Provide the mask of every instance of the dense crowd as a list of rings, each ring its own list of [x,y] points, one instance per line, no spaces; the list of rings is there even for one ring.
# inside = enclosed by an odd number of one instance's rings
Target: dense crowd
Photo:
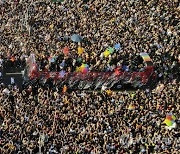
[[[172,78],[172,73],[177,76],[179,62],[179,30],[178,14],[179,6],[178,1],[158,1],[154,0],[148,1],[144,0],[118,1],[109,1],[105,0],[102,2],[97,0],[81,1],[72,1],[65,1],[62,3],[56,3],[36,1],[27,2],[17,1],[12,2],[8,1],[2,1],[1,6],[1,23],[1,38],[0,36],[1,45],[0,50],[2,54],[1,59],[9,62],[7,66],[24,66],[24,59],[31,53],[35,53],[37,58],[40,69],[44,69],[57,70],[63,69],[67,71],[74,71],[76,67],[84,63],[88,64],[91,70],[102,71],[112,70],[118,65],[125,65],[130,67],[137,54],[141,52],[147,52],[153,60],[159,74],[166,78],[169,76]],[[107,57],[104,57],[102,53],[109,47],[113,47],[116,43],[120,43],[120,49]],[[83,37],[83,41],[79,44],[72,42],[69,37],[74,34],[78,34]],[[69,55],[64,55],[62,51],[63,47],[69,47]],[[79,46],[85,50],[82,54],[78,54],[77,50]],[[48,59],[54,58],[53,62]]]
[[[161,90],[151,89],[133,91],[133,95],[129,92],[112,92],[110,95],[105,92],[91,91],[69,91],[62,93],[59,89],[53,88],[53,89],[29,86],[25,91],[20,89],[15,85],[11,85],[6,88],[2,82],[0,89],[0,153],[36,153],[40,151],[44,153],[145,153],[180,153],[179,148],[180,143],[179,138],[179,117],[180,89],[179,78],[180,74],[179,29],[179,16],[178,12],[180,8],[179,4],[177,0],[131,0],[127,1],[119,0],[65,0],[61,3],[47,1],[25,0],[18,0],[14,1],[6,0],[0,0],[0,74],[2,70],[19,68],[23,69],[25,67],[27,58],[31,53],[35,54],[37,63],[40,70],[46,69],[51,70],[73,72],[82,64],[88,64],[91,71],[113,71],[116,67],[125,66],[133,70],[131,67],[137,64],[136,58],[140,52],[147,52],[153,61],[157,75],[163,87]],[[170,130],[162,123],[169,112],[176,116],[177,127]],[[104,52],[107,48],[112,47],[119,43],[119,49],[105,57]],[[72,34],[77,34],[83,37],[82,42],[76,43],[71,40]],[[68,54],[63,52],[64,48],[68,48]],[[82,52],[77,51],[81,48]]]
[[[29,89],[21,91],[17,88],[13,87],[9,87],[9,91],[5,91],[2,84],[0,96],[1,100],[0,119],[1,120],[0,137],[1,153],[7,153],[11,152],[20,153],[36,153],[39,151],[53,153],[154,153],[179,153],[179,147],[180,143],[179,136],[179,130],[178,126],[174,129],[168,130],[163,122],[167,113],[173,113],[179,120],[180,84],[175,81],[171,83],[164,83],[165,87],[159,91],[154,90],[152,91],[147,90],[143,91],[138,90],[132,93],[126,92],[113,92],[109,94],[97,92],[76,91],[69,93],[62,93],[57,90],[54,90],[38,88],[37,94],[33,92],[31,86]],[[179,125],[179,121],[177,120],[177,124]]]

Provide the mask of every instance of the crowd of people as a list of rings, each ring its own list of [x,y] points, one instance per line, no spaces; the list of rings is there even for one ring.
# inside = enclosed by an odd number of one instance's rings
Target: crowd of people
[[[74,72],[76,68],[84,64],[88,64],[90,71],[95,71],[104,72],[111,71],[120,66],[127,66],[131,71],[133,65],[137,65],[136,57],[142,52],[148,53],[152,59],[159,82],[164,85],[160,90],[148,88],[145,90],[137,90],[132,93],[125,91],[118,92],[112,91],[110,93],[95,91],[69,91],[63,92],[56,88],[43,88],[38,86],[34,87],[30,86],[23,90],[15,85],[11,85],[6,88],[2,82],[0,88],[0,153],[92,153],[180,153],[179,148],[180,143],[179,138],[179,104],[180,86],[179,79],[180,75],[179,24],[179,11],[180,7],[177,0],[170,1],[160,0],[131,0],[127,1],[121,0],[64,0],[64,2],[56,2],[32,0],[18,0],[14,1],[6,0],[0,0],[0,77],[2,76],[1,71],[18,68],[24,69],[26,66],[26,60],[31,53],[35,54],[36,60],[40,70],[59,71]],[[171,130],[167,129],[163,121],[168,113],[175,115],[177,126]],[[82,36],[83,40],[78,43],[71,41],[71,35],[76,34]],[[119,43],[118,49],[110,53],[107,56],[103,54],[109,47],[113,47]],[[69,52],[64,52],[65,47]]]
[[[92,0],[86,1],[78,0],[80,1],[65,1],[62,3],[56,3],[36,1],[27,2],[17,1],[12,2],[8,1],[1,1],[1,45],[0,50],[2,54],[1,57],[4,61],[8,61],[10,66],[24,66],[24,60],[30,53],[34,53],[41,69],[47,68],[51,70],[55,68],[58,72],[61,68],[68,71],[74,71],[76,67],[84,63],[88,64],[91,70],[102,71],[112,70],[118,65],[124,65],[131,67],[135,56],[142,52],[147,52],[153,60],[159,74],[165,77],[173,73],[177,75],[177,71],[179,58],[179,50],[178,46],[179,42],[179,31],[178,14],[179,6],[178,2],[159,1],[153,0],[149,1],[143,0],[133,1],[133,0],[125,2],[120,0],[110,2],[106,0],[102,2],[97,0],[93,1]],[[120,43],[120,49],[106,57],[104,57],[102,53],[109,47],[113,47],[116,43]],[[79,45],[70,40],[70,36],[74,34],[78,34],[83,37],[83,42]],[[69,47],[69,55],[64,55],[62,51],[63,47]],[[77,51],[80,45],[85,51],[79,55]],[[53,62],[48,59],[54,58]]]
[[[145,91],[138,90],[132,93],[126,92],[113,92],[109,93],[96,91],[92,92],[82,91],[74,91],[70,93],[62,93],[56,90],[38,88],[37,93],[32,92],[32,86],[28,89],[21,91],[13,86],[9,88],[6,92],[1,84],[0,95],[1,100],[0,117],[1,126],[0,131],[0,141],[1,153],[38,153],[39,151],[52,153],[137,153],[179,153],[179,147],[180,143],[179,136],[179,130],[178,126],[171,130],[167,129],[165,124],[163,124],[166,114],[171,113],[176,116],[176,123],[179,124],[178,117],[179,119],[180,85],[177,81],[170,83],[166,82],[164,83],[165,87],[159,91],[154,90],[152,91],[147,90]]]

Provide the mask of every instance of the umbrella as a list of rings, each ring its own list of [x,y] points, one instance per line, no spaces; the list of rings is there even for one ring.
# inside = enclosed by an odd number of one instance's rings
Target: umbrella
[[[171,114],[167,114],[166,116],[166,120],[167,119],[172,121],[177,119],[176,118],[175,116]]]
[[[89,70],[89,66],[86,64],[82,64],[79,69],[79,71],[83,73],[87,73]]]
[[[174,120],[177,118],[175,116],[171,114],[167,114],[166,117],[166,118],[163,123],[164,123],[168,126],[170,127],[171,126],[176,122]]]
[[[168,126],[172,126],[173,125],[173,121],[166,119],[165,118],[164,123]]]
[[[74,34],[71,36],[71,40],[74,42],[81,42],[83,38],[79,35],[78,34]]]

